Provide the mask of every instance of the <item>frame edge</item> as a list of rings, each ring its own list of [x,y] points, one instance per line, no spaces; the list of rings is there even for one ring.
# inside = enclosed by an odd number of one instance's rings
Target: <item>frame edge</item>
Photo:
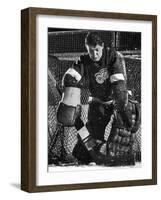
[[[154,15],[152,21],[152,137],[153,135],[152,140],[152,176],[153,184],[157,185],[157,15]]]
[[[29,9],[23,9],[25,10],[21,10],[21,189],[28,192],[29,188],[29,153],[28,155],[29,149],[29,140],[28,136],[29,130],[29,106],[28,102],[29,96],[29,68],[28,70],[29,62],[29,13]]]

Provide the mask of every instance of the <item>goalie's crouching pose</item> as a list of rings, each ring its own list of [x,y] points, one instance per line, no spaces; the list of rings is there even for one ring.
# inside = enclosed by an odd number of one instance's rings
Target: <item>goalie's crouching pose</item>
[[[73,67],[68,69],[64,76],[62,81],[64,86],[64,90],[62,98],[57,111],[57,117],[59,122],[66,126],[75,126],[78,132],[78,141],[73,150],[73,154],[77,159],[80,164],[88,164],[91,162],[101,165],[113,166],[116,165],[131,165],[135,164],[135,156],[132,150],[132,146],[135,139],[135,134],[140,125],[140,107],[138,102],[129,99],[126,84],[126,74],[124,58],[120,53],[111,48],[105,48],[102,40],[95,32],[89,32],[85,39],[85,44],[88,54],[82,55],[78,61],[74,63]],[[89,103],[88,120],[86,124],[83,123],[80,117],[81,105],[80,98],[82,87],[88,87],[91,95],[92,99]],[[111,131],[107,141],[104,140],[105,129],[111,118],[113,115],[113,121]],[[106,144],[106,153],[101,153],[101,149],[104,144]]]

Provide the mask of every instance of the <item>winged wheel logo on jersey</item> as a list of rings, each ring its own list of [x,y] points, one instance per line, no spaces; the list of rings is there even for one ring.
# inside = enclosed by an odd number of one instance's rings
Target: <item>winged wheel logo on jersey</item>
[[[109,76],[107,69],[108,68],[104,68],[102,69],[98,72],[95,74],[96,79],[97,83],[101,84],[105,83],[104,82]]]

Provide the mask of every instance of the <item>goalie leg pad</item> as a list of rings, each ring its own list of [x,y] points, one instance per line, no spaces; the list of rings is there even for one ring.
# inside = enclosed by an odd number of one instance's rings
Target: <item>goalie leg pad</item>
[[[128,154],[126,153],[130,153],[133,142],[133,134],[129,131],[125,129],[118,128],[112,127],[110,135],[108,139],[108,151],[112,152],[113,151],[114,156],[115,154],[119,154],[119,152],[122,156],[123,153]]]
[[[128,156],[133,154],[132,148],[133,150],[133,144],[135,140],[136,136],[136,132],[138,129],[140,125],[140,108],[138,103],[133,101],[130,101],[130,99],[126,107],[122,112],[116,111],[115,110],[114,118],[110,135],[107,142],[107,155],[110,156],[116,157],[117,156]],[[128,122],[127,124],[127,120],[128,118]],[[130,127],[129,125],[130,123]]]

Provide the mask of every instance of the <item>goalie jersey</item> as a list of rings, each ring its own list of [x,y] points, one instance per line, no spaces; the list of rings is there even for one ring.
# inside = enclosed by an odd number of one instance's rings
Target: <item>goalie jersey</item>
[[[122,54],[111,48],[104,48],[102,57],[101,58],[98,62],[94,62],[89,56],[90,55],[81,55],[78,61],[74,63],[73,67],[82,77],[81,81],[79,83],[79,87],[83,87],[88,88],[91,94],[91,96],[99,99],[102,101],[109,101],[112,95],[112,84],[114,84],[119,81],[125,81],[126,84],[126,72],[124,59],[122,55]]]

